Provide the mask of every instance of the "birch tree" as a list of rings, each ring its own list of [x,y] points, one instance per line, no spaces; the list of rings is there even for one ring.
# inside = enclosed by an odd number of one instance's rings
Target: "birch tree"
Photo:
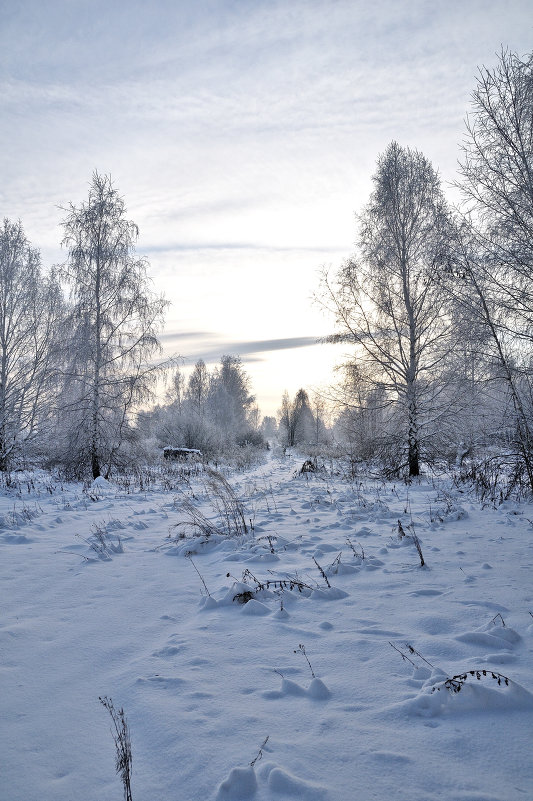
[[[69,445],[80,471],[88,466],[94,478],[109,473],[116,461],[125,437],[131,430],[131,415],[138,406],[149,400],[159,368],[152,361],[161,350],[157,334],[167,302],[152,291],[147,276],[147,262],[134,253],[139,228],[126,217],[126,205],[109,177],[94,172],[90,186],[88,200],[77,206],[70,204],[63,222],[64,234],[63,244],[68,250],[68,258],[61,271],[61,276],[70,285],[73,308],[70,320],[72,341],[70,361],[65,373],[66,391],[65,415],[69,425]]]
[[[57,359],[58,327],[62,310],[62,295],[57,281],[51,276],[43,277],[39,252],[29,244],[20,221],[14,223],[5,218],[0,230],[0,471],[7,470],[14,457],[40,433],[49,414],[54,389],[52,381]]]
[[[431,425],[435,426],[439,411],[439,395],[451,352],[451,328],[444,292],[434,277],[434,267],[447,241],[449,219],[438,176],[429,161],[418,151],[405,148],[393,142],[378,160],[373,190],[368,204],[359,217],[359,236],[356,256],[347,261],[333,280],[324,272],[322,283],[322,301],[336,316],[337,332],[328,339],[355,345],[353,358],[359,378],[369,389],[364,393],[367,398],[372,388],[380,388],[393,412],[393,417],[402,428],[406,467],[411,477],[419,474],[423,438]]]
[[[459,299],[465,317],[482,332],[484,361],[497,367],[510,403],[511,419],[514,423],[514,442],[519,461],[526,473],[529,486],[533,491],[533,430],[531,424],[531,346],[533,335],[533,53],[521,59],[517,54],[503,50],[494,69],[481,68],[473,95],[460,167],[462,179],[459,185],[465,201],[465,216],[455,239],[455,247],[448,261],[449,273],[454,277],[449,286]]]

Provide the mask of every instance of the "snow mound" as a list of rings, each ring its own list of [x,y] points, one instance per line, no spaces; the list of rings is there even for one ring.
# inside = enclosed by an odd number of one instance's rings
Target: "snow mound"
[[[312,698],[316,700],[326,700],[330,697],[331,693],[327,687],[321,679],[315,677],[312,681],[307,691],[307,695]]]
[[[521,636],[513,629],[507,626],[496,625],[491,622],[473,631],[458,635],[455,639],[458,641],[491,648],[511,650],[521,641]]]
[[[465,682],[459,691],[448,690],[442,685],[425,686],[420,694],[406,702],[407,709],[411,714],[423,717],[433,717],[443,715],[460,715],[476,713],[487,713],[495,711],[528,710],[533,710],[533,695],[523,687],[515,682],[509,680],[507,685],[502,681],[499,686],[495,680],[476,681],[474,677],[472,680]]]
[[[337,600],[349,597],[348,596],[348,593],[344,591],[334,587],[328,588],[318,588],[313,590],[310,597],[313,599],[330,600]]]
[[[316,783],[296,776],[292,774],[287,770],[272,763],[266,763],[261,770],[261,777],[266,779],[269,790],[284,797],[291,797],[303,799],[307,801],[316,801],[327,798],[327,789],[321,785]]]
[[[264,616],[270,614],[270,609],[266,605],[255,599],[251,599],[245,604],[243,608],[242,613],[250,616]]]
[[[253,797],[257,790],[257,779],[253,768],[249,766],[247,767],[239,767],[232,769],[227,779],[220,784],[217,795],[217,801],[245,801]]]

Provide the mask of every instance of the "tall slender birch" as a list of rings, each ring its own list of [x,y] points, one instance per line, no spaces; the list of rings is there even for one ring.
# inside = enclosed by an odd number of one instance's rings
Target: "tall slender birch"
[[[103,474],[108,475],[116,461],[123,439],[131,425],[131,413],[150,396],[158,372],[152,358],[161,351],[157,334],[167,302],[152,292],[146,273],[148,262],[135,254],[138,227],[126,218],[126,205],[108,177],[94,172],[90,186],[88,200],[78,206],[70,204],[63,222],[64,234],[63,244],[68,250],[68,258],[60,273],[71,289],[72,310],[71,319],[72,345],[69,365],[66,371],[66,417],[69,422],[74,460],[81,471],[85,463],[95,478]]]

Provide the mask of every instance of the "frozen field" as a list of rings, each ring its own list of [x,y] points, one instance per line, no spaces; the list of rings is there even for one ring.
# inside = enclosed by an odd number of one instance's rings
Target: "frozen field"
[[[443,479],[405,485],[368,480],[353,485],[337,477],[296,474],[303,460],[289,457],[227,478],[246,508],[247,535],[177,540],[188,529],[174,525],[184,520],[183,496],[176,489],[139,491],[103,482],[88,493],[79,485],[58,484],[43,474],[22,476],[18,486],[0,494],[1,658],[0,780],[2,801],[110,801],[122,798],[108,713],[98,701],[105,695],[124,708],[132,736],[134,801],[318,801],[526,801],[533,797],[533,505],[509,503],[487,508]],[[211,501],[198,477],[183,489],[190,502],[216,524]],[[411,534],[413,522],[426,564],[423,568]]]

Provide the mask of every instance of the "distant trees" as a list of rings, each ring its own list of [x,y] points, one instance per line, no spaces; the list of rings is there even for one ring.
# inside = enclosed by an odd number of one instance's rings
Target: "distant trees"
[[[245,440],[246,434],[250,429],[249,417],[256,398],[250,394],[250,380],[243,367],[240,356],[224,355],[211,377],[208,398],[211,417],[226,440],[236,439]]]
[[[239,357],[225,354],[217,365],[210,373],[202,359],[198,361],[190,374],[185,386],[181,402],[177,404],[175,388],[169,395],[170,403],[153,411],[151,425],[154,430],[160,445],[173,445],[200,449],[207,457],[214,457],[234,447],[248,444],[263,445],[254,395],[250,394],[250,380]]]
[[[313,441],[315,422],[308,395],[306,391],[301,388],[297,392],[292,402],[286,390],[283,395],[281,407],[279,413],[279,429],[283,439],[283,444],[292,447],[296,445],[300,445],[307,444]]]
[[[59,275],[70,285],[72,306],[68,321],[71,339],[63,394],[64,418],[67,422],[67,452],[72,454],[73,468],[80,471],[87,464],[94,478],[111,470],[126,435],[131,432],[131,413],[139,404],[149,400],[157,371],[151,360],[160,350],[157,332],[167,302],[153,293],[148,284],[145,260],[137,257],[134,248],[138,233],[137,226],[126,218],[125,204],[109,177],[94,172],[90,186],[88,200],[77,206],[70,204],[63,222],[64,234],[63,244],[68,250],[68,258]]]
[[[63,310],[61,290],[54,277],[42,275],[39,252],[29,244],[20,221],[14,223],[5,218],[0,228],[0,471],[7,470],[13,459],[38,434],[42,432],[44,422],[49,418],[54,387],[52,377],[57,367],[59,332]]]
[[[335,315],[337,331],[329,341],[352,343],[355,347],[351,381],[356,377],[366,402],[376,397],[375,390],[380,387],[379,404],[391,407],[391,420],[402,430],[406,465],[410,476],[419,475],[423,437],[439,413],[436,379],[443,380],[451,350],[451,327],[446,295],[439,281],[435,280],[435,266],[446,247],[449,236],[450,218],[437,175],[430,163],[419,151],[403,148],[394,141],[379,159],[370,201],[359,217],[360,231],[356,256],[344,264],[333,281],[324,272],[321,286],[323,302]]]
[[[186,393],[186,397],[194,413],[201,418],[205,415],[206,405],[209,397],[210,381],[210,377],[204,361],[200,358],[196,363],[194,368],[189,378]]]

